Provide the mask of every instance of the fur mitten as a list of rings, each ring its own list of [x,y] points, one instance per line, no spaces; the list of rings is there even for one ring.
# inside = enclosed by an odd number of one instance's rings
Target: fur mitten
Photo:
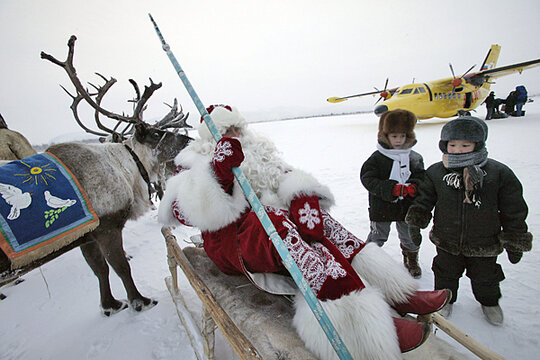
[[[222,137],[217,143],[212,161],[212,167],[224,191],[230,194],[232,190],[234,175],[232,171],[232,167],[238,167],[244,159],[244,154],[242,150],[242,147],[238,139],[227,137]]]
[[[521,259],[523,252],[532,250],[532,241],[533,237],[530,232],[522,233],[513,233],[501,232],[498,236],[499,240],[501,244],[506,250],[508,254],[509,261],[513,264],[518,263]]]
[[[297,227],[300,234],[304,240],[308,243],[322,239],[324,231],[323,222],[318,197],[315,195],[310,196],[302,195],[292,199],[289,211],[292,218]]]
[[[405,220],[407,224],[418,227],[422,229],[426,228],[428,226],[432,216],[431,213],[417,206],[412,205],[409,209],[406,215]]]

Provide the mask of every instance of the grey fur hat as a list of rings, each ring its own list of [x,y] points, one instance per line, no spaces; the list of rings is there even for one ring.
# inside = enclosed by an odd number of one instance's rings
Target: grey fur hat
[[[441,134],[441,139],[439,143],[439,148],[443,153],[447,153],[447,145],[449,140],[464,140],[477,143],[476,144],[474,151],[481,150],[485,145],[488,134],[488,127],[484,120],[471,116],[462,116],[449,122],[442,127]]]

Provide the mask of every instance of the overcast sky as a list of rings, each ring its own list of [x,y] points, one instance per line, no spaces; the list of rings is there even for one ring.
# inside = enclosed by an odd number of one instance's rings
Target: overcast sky
[[[448,63],[460,74],[476,63],[478,70],[492,43],[502,45],[498,66],[539,58],[540,2],[534,0],[496,1],[360,1],[230,0],[178,0],[172,1],[110,0],[0,0],[0,110],[10,128],[22,132],[34,144],[44,143],[59,135],[79,131],[69,108],[71,101],[58,84],[73,89],[66,74],[60,67],[39,58],[42,50],[63,61],[67,54],[67,41],[72,34],[77,36],[74,65],[82,82],[101,83],[95,72],[118,80],[103,104],[114,112],[132,111],[127,101],[134,95],[127,79],[134,78],[142,88],[150,78],[164,85],[154,95],[145,114],[147,120],[159,118],[168,111],[163,102],[171,103],[175,97],[191,114],[190,123],[197,125],[199,116],[177,75],[162,49],[147,14],[151,13],[204,104],[225,103],[237,106],[248,118],[290,113],[337,112],[371,108],[376,99],[371,97],[334,104],[326,103],[327,97],[351,95],[383,87],[388,76],[390,87],[442,78],[450,75]],[[499,79],[492,89],[503,98],[517,85],[524,84],[531,93],[540,93],[540,68],[533,68],[520,75],[512,75]]]

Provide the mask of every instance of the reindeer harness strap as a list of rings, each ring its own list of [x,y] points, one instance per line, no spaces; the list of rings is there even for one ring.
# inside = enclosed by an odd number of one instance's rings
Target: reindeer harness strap
[[[152,189],[148,173],[144,166],[137,155],[128,145],[124,144],[124,145],[129,152],[133,158],[135,162],[142,177],[147,184],[149,196],[149,200],[151,201],[151,197]]]

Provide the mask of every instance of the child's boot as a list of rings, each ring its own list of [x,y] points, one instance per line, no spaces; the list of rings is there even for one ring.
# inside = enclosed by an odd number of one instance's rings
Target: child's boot
[[[493,306],[486,306],[482,305],[482,310],[488,322],[492,324],[493,325],[498,326],[502,325],[504,318],[502,310],[500,306],[499,305]]]
[[[402,252],[403,256],[403,261],[405,266],[411,275],[415,278],[420,278],[422,273],[421,269],[418,264],[418,258],[419,250],[410,250],[401,245]]]
[[[402,353],[410,351],[418,347],[424,343],[429,336],[430,330],[430,326],[424,322],[420,322],[409,320],[397,318],[393,318],[394,323],[396,330],[398,338],[400,349]]]
[[[420,315],[429,314],[440,310],[452,299],[452,292],[448,289],[442,289],[444,290],[422,291],[417,291],[409,298],[408,302],[404,303],[395,304],[391,306],[399,313],[403,315],[407,313],[411,313]]]

